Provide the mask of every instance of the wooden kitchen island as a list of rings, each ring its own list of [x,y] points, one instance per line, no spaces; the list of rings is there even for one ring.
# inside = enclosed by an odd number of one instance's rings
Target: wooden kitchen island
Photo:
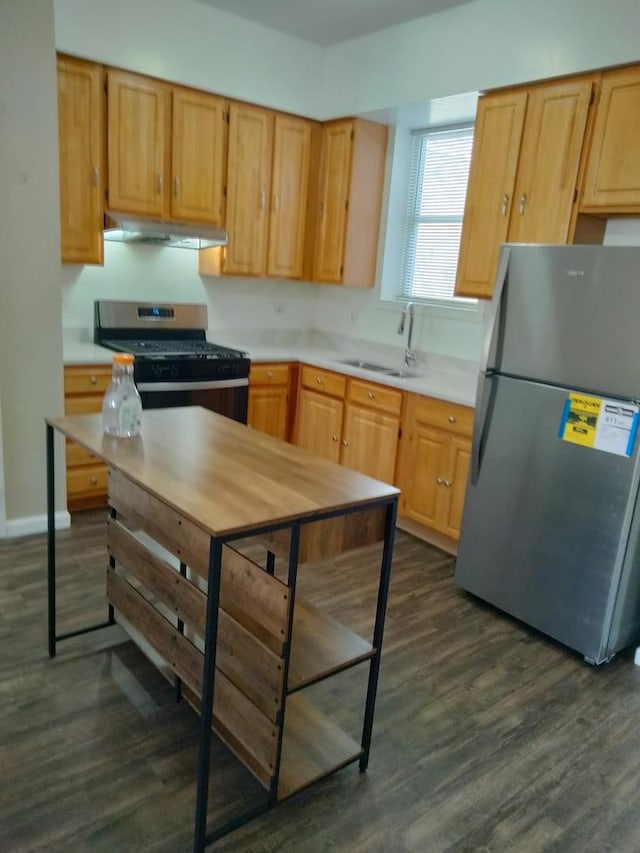
[[[54,657],[58,641],[117,622],[161,658],[176,678],[176,689],[201,711],[194,835],[195,851],[327,775],[357,760],[362,773],[368,764],[393,546],[398,490],[203,409],[194,407],[144,411],[141,438],[118,439],[103,435],[99,414],[47,419],[49,654]],[[54,511],[55,478],[54,431],[58,431],[108,464],[110,517],[108,522],[107,621],[67,634],[56,634],[56,561]],[[382,542],[374,567],[378,590],[373,636],[369,642],[295,594],[299,564],[313,562],[313,571],[322,571],[322,562],[348,550]],[[267,790],[259,806],[220,827],[207,828],[207,799],[210,775],[215,784],[215,768],[210,768],[210,742],[212,729]],[[369,670],[360,743],[342,731],[304,696],[304,688],[368,660]],[[265,557],[256,563],[256,551]]]

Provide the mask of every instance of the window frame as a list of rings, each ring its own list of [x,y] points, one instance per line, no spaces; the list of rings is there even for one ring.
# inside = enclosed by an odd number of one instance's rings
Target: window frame
[[[461,214],[421,215],[416,210],[423,186],[426,157],[423,153],[425,149],[425,141],[429,136],[458,131],[465,131],[470,139],[469,172],[473,148],[474,120],[460,122],[434,125],[412,129],[409,156],[409,166],[407,182],[405,219],[402,240],[400,282],[395,301],[413,302],[418,306],[427,306],[467,311],[476,309],[479,301],[474,298],[452,296],[416,296],[407,285],[409,280],[409,266],[414,266],[418,241],[416,235],[419,225],[423,223],[459,223],[462,228],[464,209]],[[469,173],[467,172],[467,188]],[[418,138],[421,142],[415,143]]]

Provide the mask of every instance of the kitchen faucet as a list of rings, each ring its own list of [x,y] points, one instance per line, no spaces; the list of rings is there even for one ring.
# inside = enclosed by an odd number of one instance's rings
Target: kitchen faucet
[[[410,363],[416,360],[416,356],[412,350],[412,338],[414,318],[414,304],[410,302],[404,305],[398,329],[398,334],[403,334],[404,330],[407,313],[409,314],[409,324],[407,341],[407,345],[405,351],[404,361],[405,367],[408,367]]]

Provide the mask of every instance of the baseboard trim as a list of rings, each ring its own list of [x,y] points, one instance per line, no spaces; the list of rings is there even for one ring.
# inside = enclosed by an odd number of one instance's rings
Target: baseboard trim
[[[6,520],[6,538],[13,538],[42,533],[47,531],[47,514],[39,515]],[[55,526],[56,530],[61,530],[69,528],[71,519],[68,510],[55,512]]]
[[[458,546],[458,542],[405,518],[397,518],[397,527],[402,530],[409,533],[426,542],[437,547],[453,556],[457,556]]]

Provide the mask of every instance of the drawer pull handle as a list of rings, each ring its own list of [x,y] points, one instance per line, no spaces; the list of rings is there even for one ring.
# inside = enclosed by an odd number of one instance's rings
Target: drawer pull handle
[[[436,481],[438,485],[443,485],[444,483],[443,479],[440,477],[438,477]]]
[[[343,440],[342,443],[344,447],[348,447],[349,445],[348,441],[347,440]]]
[[[501,211],[503,217],[507,216],[509,204],[509,194],[505,193],[502,200]]]
[[[98,481],[97,475],[96,477],[95,475],[90,478],[90,482],[92,485],[96,485]]]
[[[94,375],[93,374],[90,378],[90,384],[92,385],[96,385],[97,383],[97,377]]]
[[[456,423],[456,417],[454,416],[449,416],[448,419],[449,423]]]
[[[374,392],[368,392],[368,398],[371,399],[375,399],[375,395]]]
[[[322,385],[323,383],[323,381],[321,377],[319,375],[316,379],[317,384]]]
[[[271,371],[267,371],[267,378],[272,378],[273,376],[273,372]]]
[[[452,484],[450,481],[444,479],[443,484],[446,488],[450,488]]]
[[[333,434],[332,437],[332,441],[337,443],[338,439],[337,435]]]

